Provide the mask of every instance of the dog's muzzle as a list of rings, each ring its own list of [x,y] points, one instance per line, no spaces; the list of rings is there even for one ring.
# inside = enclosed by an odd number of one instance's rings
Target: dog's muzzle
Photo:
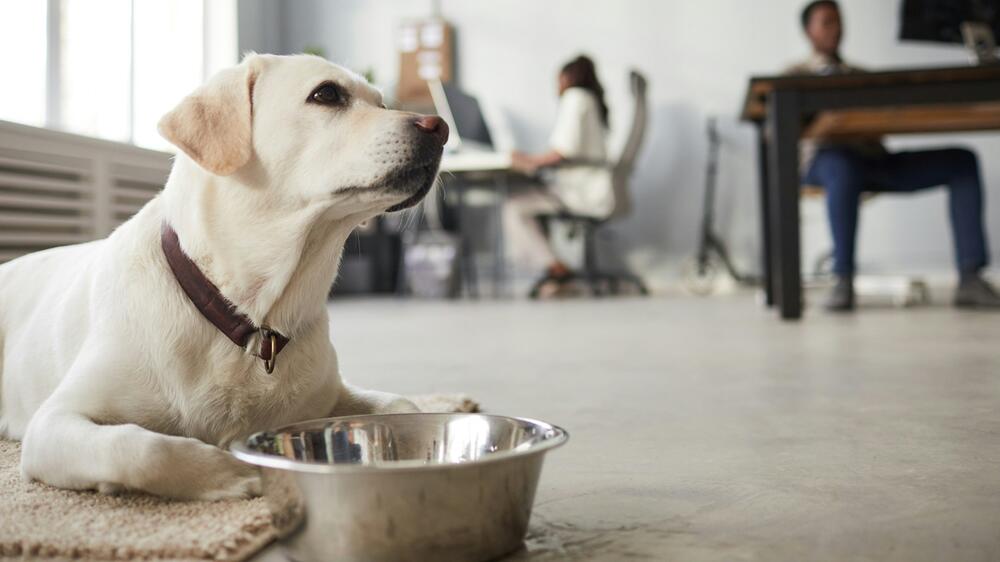
[[[391,185],[393,190],[406,197],[402,202],[388,208],[385,212],[394,212],[414,206],[422,200],[430,190],[436,178],[444,146],[449,136],[449,128],[444,120],[436,116],[420,116],[413,121],[417,137],[415,141],[418,145],[417,153],[413,164],[397,172]]]

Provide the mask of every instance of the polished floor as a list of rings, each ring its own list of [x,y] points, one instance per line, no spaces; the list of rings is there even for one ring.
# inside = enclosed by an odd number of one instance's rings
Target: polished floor
[[[568,445],[550,454],[544,470],[527,545],[513,560],[670,560],[703,561],[760,560],[876,560],[921,561],[1000,560],[1000,314],[958,312],[942,305],[908,309],[874,308],[849,316],[831,316],[811,309],[800,323],[781,323],[748,295],[703,300],[689,297],[536,303],[518,301],[453,303],[386,300],[337,300],[330,306],[332,331],[346,377],[365,386],[403,393],[463,391],[477,398],[488,412],[540,418],[563,426],[573,435]]]

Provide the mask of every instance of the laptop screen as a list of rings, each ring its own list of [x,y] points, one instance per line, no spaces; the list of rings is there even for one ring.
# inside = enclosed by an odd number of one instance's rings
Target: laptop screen
[[[479,145],[486,148],[493,149],[493,140],[477,99],[461,90],[452,84],[442,84],[442,89],[459,137],[461,141]]]

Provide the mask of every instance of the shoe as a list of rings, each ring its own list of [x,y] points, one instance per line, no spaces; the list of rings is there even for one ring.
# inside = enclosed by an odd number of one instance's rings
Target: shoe
[[[978,274],[963,276],[955,293],[954,303],[956,307],[962,308],[1000,310],[1000,293]]]
[[[545,276],[546,279],[554,281],[561,284],[570,282],[576,278],[576,274],[562,263],[557,263],[547,268]]]
[[[542,285],[538,291],[537,298],[542,299],[564,299],[577,297],[581,296],[581,292],[576,283],[570,280],[562,281],[549,280]]]
[[[549,268],[544,276],[536,282],[528,296],[533,299],[544,299],[557,298],[569,296],[576,296],[574,290],[575,286],[576,274],[566,268]]]
[[[838,276],[835,284],[824,304],[824,308],[828,311],[835,312],[846,312],[853,311],[855,307],[855,299],[853,283],[853,277],[849,276]]]

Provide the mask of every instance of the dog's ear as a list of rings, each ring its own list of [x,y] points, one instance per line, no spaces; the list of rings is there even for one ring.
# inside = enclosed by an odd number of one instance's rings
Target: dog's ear
[[[179,105],[162,117],[158,124],[160,134],[211,173],[224,176],[234,173],[250,160],[252,153],[252,100],[255,81],[259,72],[257,57],[250,56],[237,66],[219,72],[181,101]]]

